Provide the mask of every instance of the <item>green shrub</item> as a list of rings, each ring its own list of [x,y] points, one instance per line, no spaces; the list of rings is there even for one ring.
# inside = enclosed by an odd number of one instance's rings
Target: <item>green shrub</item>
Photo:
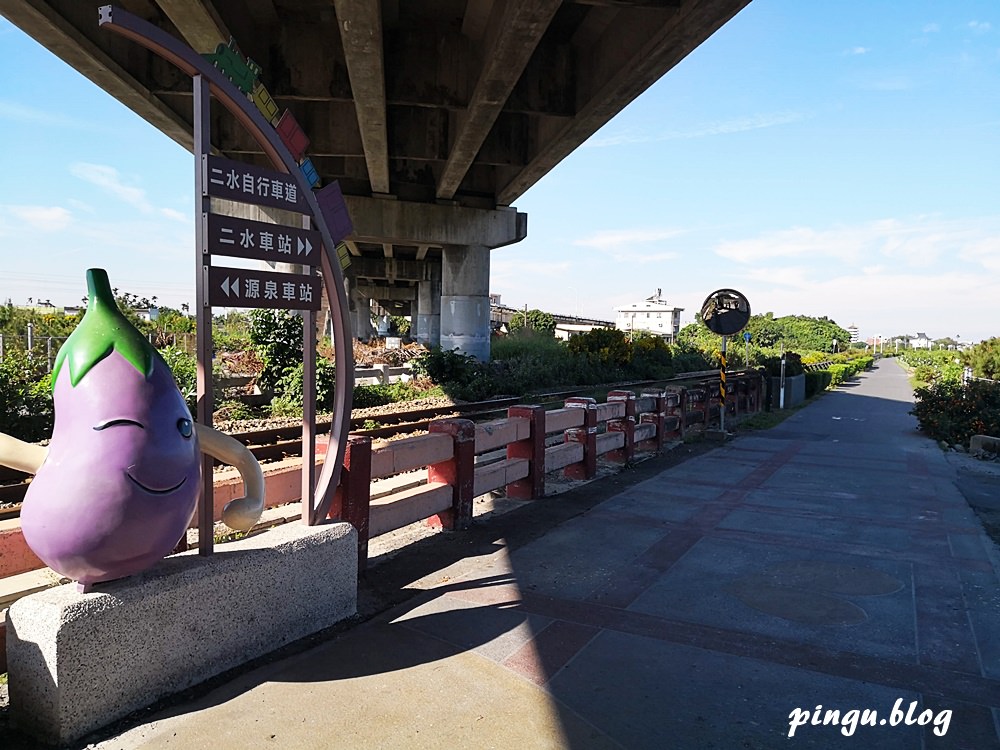
[[[175,381],[190,411],[194,414],[196,409],[197,399],[197,358],[183,350],[169,346],[158,351],[172,372]]]
[[[426,376],[436,383],[463,385],[471,383],[481,373],[482,365],[473,356],[460,353],[457,349],[449,351],[435,349],[429,351],[413,360],[411,366],[413,374]]]
[[[495,339],[492,344],[492,360],[489,365],[490,376],[497,382],[499,390],[505,393],[518,395],[542,388],[572,384],[599,382],[598,369],[572,352],[567,344],[549,335],[525,329],[517,334]]]
[[[850,378],[853,373],[851,365],[847,364],[834,364],[829,366],[828,371],[831,377],[831,385],[835,387],[840,385]]]
[[[303,327],[302,318],[287,310],[277,310],[259,309],[251,311],[249,336],[252,343],[263,361],[263,368],[258,381],[261,389],[274,389],[275,393],[280,393],[279,383],[289,371],[297,366],[301,368],[302,358]]]
[[[695,372],[707,370],[716,367],[716,363],[710,363],[702,351],[684,344],[673,345],[671,360],[672,368],[675,374],[690,372]]]
[[[813,365],[821,363],[834,361],[834,355],[827,352],[812,351],[806,353],[801,356],[801,360],[804,365]]]
[[[632,346],[631,369],[636,377],[644,379],[653,379],[669,377],[673,374],[673,359],[670,347],[662,337],[653,335],[637,337],[633,339]]]
[[[977,344],[964,353],[963,359],[968,366],[972,368],[973,374],[976,377],[991,379],[1000,379],[1000,338],[991,338]]]
[[[607,367],[620,369],[627,367],[632,358],[631,348],[624,332],[616,329],[598,328],[573,337],[568,342],[570,351],[584,356],[590,361]]]
[[[944,381],[940,381],[915,390],[915,405],[911,413],[917,418],[920,429],[931,437],[952,444],[968,445],[969,438],[977,434],[1000,435],[1000,384],[981,381],[972,381],[965,384]]]
[[[534,331],[537,334],[544,334],[548,336],[553,336],[556,323],[554,316],[551,314],[537,309],[533,309],[523,313],[515,313],[507,327],[513,332],[518,332],[526,329]]]
[[[411,327],[411,321],[409,317],[401,316],[390,316],[391,326],[391,330],[394,330],[396,334],[401,337],[405,337],[410,333]]]
[[[53,408],[51,392],[51,377],[45,372],[46,362],[44,358],[30,359],[24,351],[8,350],[0,364],[0,430],[27,442],[35,442],[50,437],[53,424]]]
[[[303,415],[303,407],[301,399],[296,400],[286,395],[278,395],[273,397],[269,409],[270,413],[272,417],[282,417],[301,418]]]
[[[235,421],[252,419],[259,416],[254,408],[239,400],[225,400],[219,404],[214,413],[214,420],[219,421],[230,420]]]
[[[795,352],[787,351],[784,356],[785,358],[785,376],[790,377],[802,374],[804,371],[800,355]],[[772,377],[779,377],[781,374],[781,355],[766,357],[761,364],[766,370],[768,375]]]
[[[822,392],[832,384],[832,376],[829,370],[818,370],[816,371],[809,371],[805,372],[805,395],[808,398]]]
[[[292,406],[297,406],[301,412],[303,405],[303,381],[304,367],[303,362],[299,361],[293,366],[285,370],[284,374],[274,386],[275,397],[281,400],[280,408],[285,408],[285,403]],[[330,411],[333,407],[333,403],[335,383],[335,364],[325,359],[319,359],[316,363],[316,371],[315,406],[317,411]]]

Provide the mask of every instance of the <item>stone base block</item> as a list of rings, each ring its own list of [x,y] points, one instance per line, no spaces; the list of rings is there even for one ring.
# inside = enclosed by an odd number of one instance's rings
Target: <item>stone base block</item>
[[[80,594],[74,584],[46,590],[17,601],[8,612],[7,650],[11,717],[19,728],[49,743],[68,743],[127,714],[355,614],[357,590],[357,542],[355,529],[346,522],[313,527],[292,523],[219,547],[211,558],[189,552],[167,558],[145,574],[97,585],[92,593]]]
[[[973,454],[980,452],[987,452],[996,454],[1000,454],[1000,437],[981,435],[973,435],[970,440],[969,452]]]

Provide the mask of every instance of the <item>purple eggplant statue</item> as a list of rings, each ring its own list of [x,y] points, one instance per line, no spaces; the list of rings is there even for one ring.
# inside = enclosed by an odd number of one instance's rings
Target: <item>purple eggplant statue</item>
[[[241,443],[211,428],[195,424],[165,361],[138,330],[120,313],[104,269],[87,270],[89,301],[85,317],[60,350],[52,374],[55,423],[48,449],[0,434],[0,463],[35,474],[22,505],[21,522],[24,538],[35,554],[55,571],[89,588],[90,584],[120,578],[146,570],[172,551],[185,533],[196,508],[201,486],[201,452],[236,466],[243,476],[246,496],[228,503],[222,516],[225,523],[236,530],[250,529],[258,520],[264,504],[264,482],[258,462]]]

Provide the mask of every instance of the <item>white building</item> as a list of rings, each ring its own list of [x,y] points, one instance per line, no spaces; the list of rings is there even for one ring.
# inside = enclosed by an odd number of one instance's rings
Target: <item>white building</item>
[[[617,309],[615,324],[616,328],[625,332],[646,331],[666,338],[673,342],[680,328],[680,315],[683,309],[669,305],[661,295],[661,289],[656,289],[655,294],[638,303]]]
[[[928,337],[926,333],[918,332],[916,336],[910,339],[910,347],[916,349],[931,349],[932,340]]]
[[[852,324],[846,328],[850,335],[850,343],[855,343],[860,341],[860,335],[859,330],[857,326]]]

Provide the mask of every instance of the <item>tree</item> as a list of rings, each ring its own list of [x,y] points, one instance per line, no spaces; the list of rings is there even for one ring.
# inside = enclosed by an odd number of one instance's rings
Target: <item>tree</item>
[[[993,380],[1000,380],[1000,338],[992,338],[977,344],[964,353],[965,364],[971,368],[975,377],[985,378]]]
[[[751,334],[751,341],[759,347],[763,348],[777,346],[781,340],[782,336],[782,327],[774,320],[772,312],[765,315],[752,315],[745,330]]]
[[[553,336],[556,324],[554,317],[549,313],[537,309],[533,309],[523,313],[515,313],[510,322],[509,327],[512,332],[526,327],[540,333],[547,333]]]
[[[391,326],[390,330],[394,330],[396,334],[401,337],[405,337],[410,333],[411,325],[411,321],[409,317],[403,316],[390,316]]]
[[[155,346],[162,347],[173,344],[179,335],[195,334],[196,324],[194,317],[187,315],[180,311],[169,307],[160,307],[158,317],[151,322],[152,332],[154,336],[153,342]]]
[[[259,379],[261,388],[273,389],[286,374],[303,361],[303,321],[301,317],[287,310],[254,309],[250,314],[250,339],[264,363],[264,367]]]
[[[31,442],[50,437],[53,424],[53,410],[50,386],[51,381],[46,371],[44,358],[31,359],[24,351],[6,351],[4,357],[0,362],[0,431],[10,434],[20,439]]]
[[[775,319],[775,323],[779,326],[782,334],[782,340],[786,347],[800,351],[832,351],[834,338],[838,341],[838,348],[841,341],[845,342],[851,340],[849,332],[828,319],[813,318],[808,316],[792,315]]]
[[[599,365],[615,367],[625,367],[630,363],[632,356],[631,347],[626,338],[626,334],[620,330],[607,328],[596,328],[592,330],[570,338],[568,345],[571,352],[585,356],[592,362]]]

